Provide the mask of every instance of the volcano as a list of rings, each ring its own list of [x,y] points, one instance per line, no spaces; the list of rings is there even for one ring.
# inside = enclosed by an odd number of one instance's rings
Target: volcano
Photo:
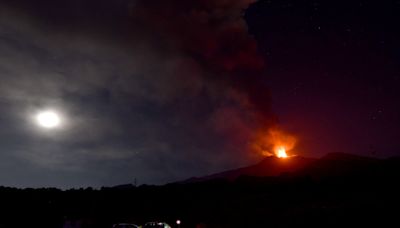
[[[265,158],[260,162],[254,165],[226,171],[202,177],[196,178],[198,177],[188,179],[184,182],[199,182],[217,179],[223,179],[233,181],[238,178],[242,176],[264,177],[271,176],[277,176],[285,174],[294,173],[304,169],[308,166],[315,162],[318,159],[298,156],[294,156],[286,159],[279,158],[275,156],[270,156]]]
[[[320,178],[355,174],[374,170],[386,161],[381,159],[356,155],[343,153],[331,153],[319,158],[313,158],[298,156],[294,156],[284,159],[273,156],[267,157],[260,162],[254,165],[226,171],[202,177],[196,177],[188,179],[184,183],[200,182],[221,179],[231,181],[233,181],[242,176],[255,177],[275,177],[284,175],[297,176],[307,176],[315,178]]]

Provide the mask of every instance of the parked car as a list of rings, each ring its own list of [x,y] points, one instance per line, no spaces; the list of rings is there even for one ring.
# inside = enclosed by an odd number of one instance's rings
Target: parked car
[[[126,223],[117,223],[119,224],[115,224],[114,223],[113,228],[140,228],[140,226],[134,224]]]
[[[167,224],[168,223],[162,222],[150,222],[146,223],[143,227],[144,228],[170,228],[172,227]]]

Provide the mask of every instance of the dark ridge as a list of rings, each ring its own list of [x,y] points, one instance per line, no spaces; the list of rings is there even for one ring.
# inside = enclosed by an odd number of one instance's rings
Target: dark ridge
[[[226,171],[202,177],[194,177],[178,183],[187,183],[202,182],[211,180],[222,179],[230,181],[233,181],[242,176],[259,177],[276,177],[282,175],[303,176],[308,176],[316,178],[338,176],[348,174],[362,173],[366,170],[375,170],[384,160],[376,158],[345,153],[330,153],[319,159],[299,156],[295,156],[285,159],[278,158],[274,156],[267,157],[258,163],[254,165]],[[394,160],[395,158],[390,159]]]

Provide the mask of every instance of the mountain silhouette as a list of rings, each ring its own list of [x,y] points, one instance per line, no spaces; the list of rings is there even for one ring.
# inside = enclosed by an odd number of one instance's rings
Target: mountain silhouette
[[[317,160],[302,170],[298,175],[304,175],[311,176],[315,178],[322,178],[340,176],[346,175],[347,176],[362,174],[366,172],[374,171],[384,164],[386,160],[375,158],[344,153],[331,153]]]
[[[216,179],[224,179],[232,181],[242,176],[252,176],[257,177],[274,176],[278,176],[287,173],[293,173],[301,170],[308,166],[312,163],[318,159],[298,156],[294,156],[289,158],[283,159],[274,156],[270,156],[265,158],[260,162],[254,165],[226,171],[202,177],[197,177],[191,178],[185,181],[185,183],[206,181]]]
[[[356,174],[374,170],[385,161],[377,158],[368,157],[351,154],[341,153],[331,153],[319,158],[313,158],[298,156],[294,156],[284,159],[273,156],[267,157],[260,162],[254,165],[226,171],[202,177],[197,177],[191,178],[180,183],[185,183],[200,182],[212,180],[221,179],[232,181],[242,176],[261,177],[272,177],[284,175],[297,176],[310,176],[316,178],[328,177],[344,175],[356,175]]]

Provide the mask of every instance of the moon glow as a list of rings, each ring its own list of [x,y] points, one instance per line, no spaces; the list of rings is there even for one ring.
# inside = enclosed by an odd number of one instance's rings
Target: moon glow
[[[37,123],[40,127],[49,129],[58,127],[59,126],[61,121],[59,116],[56,112],[47,110],[48,111],[43,111],[39,112],[36,116],[36,119]]]

